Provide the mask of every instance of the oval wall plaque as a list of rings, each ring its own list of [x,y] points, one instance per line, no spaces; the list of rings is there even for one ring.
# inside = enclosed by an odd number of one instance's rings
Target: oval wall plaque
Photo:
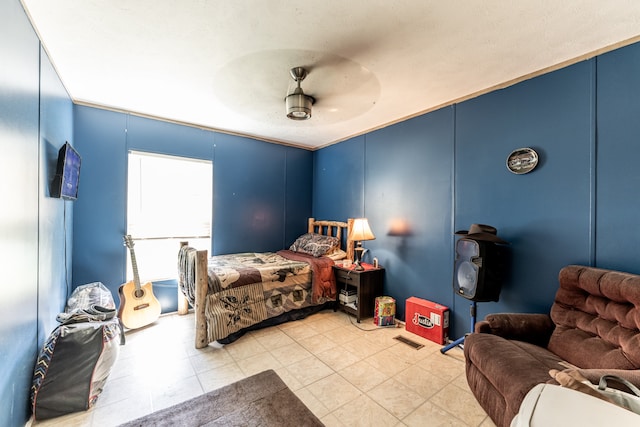
[[[511,152],[506,161],[506,165],[509,171],[515,174],[524,174],[533,170],[538,165],[538,155],[535,150],[528,148],[520,148]]]

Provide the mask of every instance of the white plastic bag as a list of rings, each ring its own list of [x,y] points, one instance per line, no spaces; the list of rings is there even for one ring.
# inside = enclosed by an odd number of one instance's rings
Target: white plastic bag
[[[528,392],[523,401],[518,413],[511,422],[511,427],[609,427],[613,425],[617,427],[635,427],[640,426],[640,415],[603,400],[575,390],[551,384],[539,384]]]
[[[596,388],[597,391],[605,396],[619,406],[623,407],[640,415],[640,390],[628,381],[620,377],[613,375],[605,375],[600,378],[598,386],[589,385]],[[623,385],[629,389],[631,393],[608,387],[608,382],[616,382]]]

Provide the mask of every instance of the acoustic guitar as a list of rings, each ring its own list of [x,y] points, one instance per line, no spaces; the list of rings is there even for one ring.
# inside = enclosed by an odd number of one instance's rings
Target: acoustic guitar
[[[152,283],[148,282],[141,286],[140,282],[134,248],[134,242],[130,235],[124,235],[124,244],[129,249],[130,253],[134,279],[120,286],[118,291],[120,299],[120,303],[118,315],[123,325],[129,329],[134,329],[144,327],[156,321],[159,317],[161,313],[161,307],[159,302],[153,293]]]

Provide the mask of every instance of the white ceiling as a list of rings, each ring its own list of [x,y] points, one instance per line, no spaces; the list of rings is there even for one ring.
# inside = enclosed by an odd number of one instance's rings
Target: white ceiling
[[[99,106],[312,149],[325,146],[574,62],[640,39],[640,0],[323,0],[313,1],[263,0],[21,0],[71,98],[75,103]],[[310,121],[293,121],[285,117],[284,98],[296,86],[288,71],[294,66],[306,66],[310,75],[301,83],[304,92],[317,98]]]

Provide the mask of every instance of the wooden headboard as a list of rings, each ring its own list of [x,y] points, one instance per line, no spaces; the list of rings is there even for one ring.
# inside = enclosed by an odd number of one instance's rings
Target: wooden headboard
[[[315,218],[308,218],[308,232],[329,236],[336,237],[342,242],[343,232],[346,228],[346,235],[343,236],[346,240],[346,247],[347,259],[352,260],[354,259],[354,242],[347,239],[352,229],[354,220],[350,217],[347,222],[333,221],[328,221],[324,220],[316,221]]]

